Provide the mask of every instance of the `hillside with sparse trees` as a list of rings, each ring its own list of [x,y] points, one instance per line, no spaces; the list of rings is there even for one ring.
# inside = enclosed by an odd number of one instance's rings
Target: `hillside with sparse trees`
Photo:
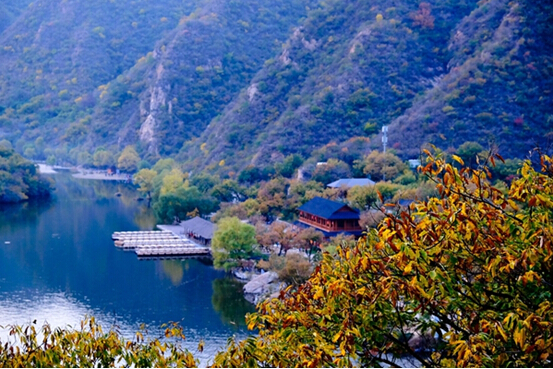
[[[309,163],[328,159],[332,144],[345,150],[355,142],[365,142],[363,155],[355,157],[346,151],[337,152],[350,167],[370,151],[381,147],[380,132],[384,124],[389,126],[389,147],[403,159],[417,157],[422,145],[430,143],[450,152],[470,140],[485,148],[496,147],[505,157],[524,157],[532,147],[549,145],[553,120],[552,6],[548,1],[465,0],[461,1],[340,1],[166,0],[163,4],[141,0],[86,2],[79,0],[0,3],[5,21],[0,32],[0,138],[9,140],[16,151],[30,159],[97,167],[117,165],[125,149],[131,145],[140,159],[151,165],[161,158],[173,157],[190,171],[207,170],[231,178],[250,166],[262,169],[282,165],[291,154]]]

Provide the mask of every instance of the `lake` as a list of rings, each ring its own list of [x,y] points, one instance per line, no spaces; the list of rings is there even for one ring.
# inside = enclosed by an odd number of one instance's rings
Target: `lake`
[[[164,322],[179,322],[185,329],[186,347],[206,364],[219,348],[225,346],[228,337],[235,335],[239,338],[247,337],[244,315],[255,308],[243,298],[241,284],[221,271],[215,270],[207,259],[165,260],[139,260],[134,252],[123,251],[114,246],[111,235],[114,231],[153,230],[156,219],[146,204],[135,201],[138,195],[132,185],[107,181],[75,179],[68,174],[55,174],[57,191],[51,200],[11,205],[0,205],[0,326],[11,324],[27,324],[36,319],[39,326],[46,321],[54,326],[77,325],[87,315],[94,315],[105,330],[113,326],[129,339],[145,323],[149,334],[157,337],[162,331],[160,327]],[[205,342],[205,350],[200,355],[195,348],[202,338]],[[0,339],[4,340],[7,334],[5,329],[0,332]]]

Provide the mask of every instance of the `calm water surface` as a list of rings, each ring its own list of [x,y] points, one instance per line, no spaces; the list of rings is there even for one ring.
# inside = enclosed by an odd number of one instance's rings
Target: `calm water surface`
[[[0,205],[0,326],[14,323],[26,324],[36,319],[38,324],[47,322],[54,326],[77,325],[85,315],[94,315],[104,328],[115,327],[130,339],[143,323],[153,336],[161,333],[160,325],[172,321],[180,322],[185,329],[187,346],[205,365],[218,349],[225,345],[227,338],[235,334],[239,338],[247,336],[243,315],[255,309],[241,295],[242,285],[213,268],[208,261],[198,259],[176,260],[138,260],[134,252],[126,252],[114,247],[111,235],[114,231],[129,230],[152,230],[156,223],[150,209],[135,200],[137,194],[130,185],[105,181],[77,180],[68,175],[58,173],[55,177],[57,189],[54,199],[44,202],[34,202],[17,205]],[[207,343],[203,354],[196,353],[197,343],[202,339]],[[0,331],[0,340],[5,339],[6,329]]]

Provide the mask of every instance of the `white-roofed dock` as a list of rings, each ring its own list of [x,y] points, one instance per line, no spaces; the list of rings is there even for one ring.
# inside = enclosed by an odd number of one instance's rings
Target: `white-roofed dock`
[[[115,246],[127,250],[134,251],[140,257],[160,257],[191,256],[210,255],[211,251],[209,247],[197,244],[185,236],[182,227],[163,225],[158,225],[159,231],[140,231],[114,232],[112,236]]]

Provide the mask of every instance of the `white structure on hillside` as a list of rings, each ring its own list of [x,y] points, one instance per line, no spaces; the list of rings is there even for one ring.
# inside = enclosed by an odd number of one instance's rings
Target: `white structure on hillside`
[[[327,184],[327,187],[334,188],[341,188],[345,186],[347,189],[351,188],[355,186],[371,186],[375,185],[375,182],[367,178],[346,178],[344,179],[340,179],[331,183]]]

